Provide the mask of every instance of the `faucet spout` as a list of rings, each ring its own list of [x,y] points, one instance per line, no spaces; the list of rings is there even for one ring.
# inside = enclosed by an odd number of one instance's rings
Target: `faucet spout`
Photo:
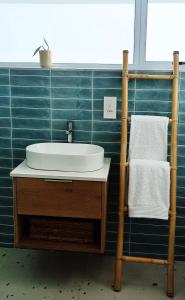
[[[72,143],[72,138],[73,126],[73,122],[71,121],[67,121],[67,128],[66,132],[67,136],[67,141],[68,143]]]

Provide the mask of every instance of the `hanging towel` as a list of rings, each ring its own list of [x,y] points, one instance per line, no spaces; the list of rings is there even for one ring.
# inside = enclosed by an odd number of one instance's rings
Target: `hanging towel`
[[[134,159],[130,161],[129,168],[129,186],[128,195],[129,217],[155,218],[168,220],[170,189],[170,167],[168,162],[152,160]]]
[[[129,150],[129,160],[134,159],[144,159],[166,161],[167,159],[167,150],[168,128],[169,118],[165,117],[153,116],[148,116],[132,115],[131,118],[130,141]]]

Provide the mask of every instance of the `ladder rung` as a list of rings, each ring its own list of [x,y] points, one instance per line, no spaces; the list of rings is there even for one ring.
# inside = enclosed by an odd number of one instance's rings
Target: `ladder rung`
[[[156,79],[169,80],[173,80],[175,77],[175,75],[164,75],[148,74],[128,74],[128,78],[139,79]]]
[[[124,261],[133,262],[144,263],[159,264],[166,265],[168,264],[168,260],[157,259],[149,258],[138,257],[130,256],[123,256],[120,258]]]

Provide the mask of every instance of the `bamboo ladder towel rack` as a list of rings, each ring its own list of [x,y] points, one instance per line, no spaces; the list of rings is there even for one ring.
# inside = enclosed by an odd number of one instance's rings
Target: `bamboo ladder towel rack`
[[[179,71],[179,51],[173,51],[173,71],[172,75],[128,74],[128,50],[124,50],[123,55],[122,89],[122,109],[121,144],[120,167],[120,176],[119,199],[118,225],[117,248],[117,252],[115,262],[114,291],[120,291],[121,287],[122,269],[124,261],[131,262],[149,263],[167,265],[167,287],[166,292],[168,297],[173,297],[174,293],[174,254],[175,238],[176,216],[176,185],[177,163],[177,134],[178,112],[178,93]],[[131,119],[128,116],[128,81],[130,78],[141,79],[151,79],[172,80],[172,114],[169,122],[171,126],[171,136],[170,159],[170,166],[171,170],[170,177],[170,200],[169,223],[168,253],[167,259],[157,259],[140,257],[126,256],[123,255],[124,230],[125,224],[125,213],[128,209],[127,203],[127,183],[126,185],[128,169],[129,165],[127,161],[127,122]]]

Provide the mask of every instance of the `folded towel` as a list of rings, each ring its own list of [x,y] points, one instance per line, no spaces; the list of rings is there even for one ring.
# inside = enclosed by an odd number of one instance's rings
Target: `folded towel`
[[[129,150],[129,160],[134,159],[147,159],[165,161],[167,160],[167,142],[168,128],[169,118],[165,117],[151,116],[146,116],[132,115],[131,118],[130,141]]]
[[[155,218],[168,220],[170,189],[170,167],[168,162],[152,160],[135,159],[130,161],[129,168],[129,184],[128,197],[129,217]]]

